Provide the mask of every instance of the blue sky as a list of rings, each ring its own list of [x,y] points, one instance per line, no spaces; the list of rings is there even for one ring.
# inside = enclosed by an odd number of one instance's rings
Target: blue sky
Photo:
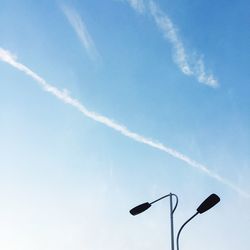
[[[0,16],[0,137],[0,186],[0,248],[7,250],[59,249],[118,250],[133,249],[170,249],[168,201],[159,203],[146,213],[134,218],[128,212],[130,208],[144,201],[151,201],[162,195],[172,192],[178,194],[180,200],[175,215],[176,231],[187,218],[193,214],[200,202],[213,192],[221,196],[221,202],[214,208],[189,224],[181,237],[181,249],[245,249],[249,245],[250,169],[249,60],[250,48],[249,16],[250,4],[246,1],[180,1],[119,0],[91,1],[1,1]]]

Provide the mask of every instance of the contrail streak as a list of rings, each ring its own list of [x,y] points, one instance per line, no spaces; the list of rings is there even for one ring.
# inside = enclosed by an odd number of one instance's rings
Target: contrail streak
[[[72,97],[66,92],[60,90],[54,86],[48,83],[41,77],[29,68],[23,64],[17,61],[17,59],[8,51],[0,48],[0,60],[5,62],[29,76],[37,82],[43,89],[56,97],[65,103],[70,105],[74,107],[84,115],[89,118],[105,125],[117,131],[123,135],[140,143],[142,143],[154,148],[155,148],[168,154],[175,158],[180,160],[186,163],[191,167],[195,168],[223,184],[224,184],[240,194],[240,195],[245,197],[250,198],[250,194],[246,192],[239,187],[232,183],[228,180],[213,172],[206,166],[197,162],[177,151],[158,142],[153,141],[153,140],[131,131],[123,125],[113,121],[109,118],[94,112],[88,110],[81,102],[76,99]]]
[[[199,82],[215,88],[219,86],[218,80],[216,78],[212,73],[208,73],[205,68],[205,64],[203,60],[202,56],[195,55],[191,55],[187,52],[185,48],[182,40],[179,34],[178,35],[178,30],[176,26],[167,14],[152,0],[127,0],[131,7],[137,12],[141,14],[143,13],[147,13],[151,15],[156,25],[162,33],[164,37],[171,45],[173,50],[174,62],[178,66],[182,73],[188,76],[194,76],[197,80]]]
[[[64,14],[71,25],[75,31],[80,40],[84,47],[87,53],[92,60],[96,60],[101,58],[100,54],[99,53],[96,48],[95,44],[89,32],[88,31],[87,27],[83,20],[77,12],[72,8],[62,5],[61,8]]]

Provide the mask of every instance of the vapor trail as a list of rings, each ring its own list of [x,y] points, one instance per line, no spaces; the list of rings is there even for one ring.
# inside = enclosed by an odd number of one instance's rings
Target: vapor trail
[[[87,53],[91,59],[95,61],[96,60],[101,58],[100,54],[99,53],[96,48],[95,44],[89,32],[85,23],[81,17],[77,12],[76,10],[65,5],[62,5],[61,8],[64,14],[76,33],[84,47]]]
[[[217,174],[213,172],[206,166],[197,162],[177,151],[158,142],[153,141],[153,140],[131,131],[123,125],[113,121],[109,118],[94,112],[88,110],[81,102],[74,98],[69,95],[66,91],[62,91],[52,85],[48,83],[41,77],[29,68],[23,64],[17,61],[17,59],[8,51],[0,48],[0,60],[5,62],[29,76],[33,79],[46,91],[52,94],[65,103],[70,105],[74,107],[84,115],[89,118],[105,125],[119,132],[125,136],[138,142],[149,146],[155,148],[168,154],[175,158],[180,160],[186,163],[191,167],[195,168],[223,184],[224,184],[240,194],[240,195],[245,197],[250,198],[250,194],[246,192],[239,187]]]
[[[203,60],[202,56],[196,55],[191,55],[187,52],[185,48],[182,40],[179,34],[178,35],[178,30],[176,26],[167,14],[159,7],[154,0],[127,0],[130,6],[137,12],[141,14],[143,13],[147,13],[151,15],[156,25],[162,33],[164,37],[170,44],[172,46],[174,59],[175,64],[178,66],[182,73],[188,76],[194,76],[197,80],[199,82],[215,88],[219,86],[218,80],[216,78],[212,73],[208,73],[205,67],[205,64]]]

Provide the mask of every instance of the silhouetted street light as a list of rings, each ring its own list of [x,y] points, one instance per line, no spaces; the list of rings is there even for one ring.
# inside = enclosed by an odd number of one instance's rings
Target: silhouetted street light
[[[149,208],[151,207],[151,205],[167,197],[171,198],[170,199],[170,217],[171,235],[171,250],[174,250],[174,226],[173,215],[178,204],[178,197],[176,194],[170,193],[150,203],[148,202],[142,204],[137,206],[130,210],[130,213],[133,215],[138,215],[138,214],[143,212]],[[173,208],[173,203],[172,199],[173,195],[176,199],[176,202],[174,207]]]
[[[179,237],[181,232],[185,225],[189,222],[195,217],[199,214],[201,214],[205,212],[217,204],[220,200],[219,196],[216,195],[216,194],[212,194],[204,200],[197,209],[197,212],[186,221],[181,227],[178,232],[177,237],[176,243],[177,245],[177,250],[179,250]]]
[[[167,197],[171,198],[170,199],[170,216],[171,236],[171,250],[174,250],[174,226],[173,215],[177,207],[178,203],[178,197],[176,194],[170,193],[150,203],[146,202],[137,206],[130,210],[130,213],[135,216],[143,212],[149,208],[150,208],[152,204],[157,202]],[[185,225],[189,222],[196,216],[205,212],[217,204],[220,200],[220,199],[216,194],[212,194],[203,201],[197,209],[197,212],[184,223],[179,230],[177,236],[176,245],[177,243],[177,250],[179,250],[179,237],[181,232]],[[176,199],[176,202],[174,208],[173,206],[172,199],[173,195]]]

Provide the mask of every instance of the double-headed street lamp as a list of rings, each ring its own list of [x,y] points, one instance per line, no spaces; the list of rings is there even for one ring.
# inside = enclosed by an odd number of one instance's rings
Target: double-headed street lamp
[[[173,216],[178,204],[178,197],[176,194],[170,193],[150,203],[146,202],[142,204],[137,206],[130,210],[130,213],[135,216],[143,212],[149,208],[151,207],[151,205],[167,197],[171,198],[170,199],[170,216],[171,236],[171,250],[174,250],[174,225]],[[197,209],[197,212],[186,221],[180,228],[177,234],[176,244],[177,248],[177,250],[179,250],[179,237],[182,230],[186,224],[190,221],[196,216],[205,212],[217,204],[220,200],[220,199],[216,194],[212,194],[204,200]],[[175,204],[173,207],[173,195],[175,198]]]

